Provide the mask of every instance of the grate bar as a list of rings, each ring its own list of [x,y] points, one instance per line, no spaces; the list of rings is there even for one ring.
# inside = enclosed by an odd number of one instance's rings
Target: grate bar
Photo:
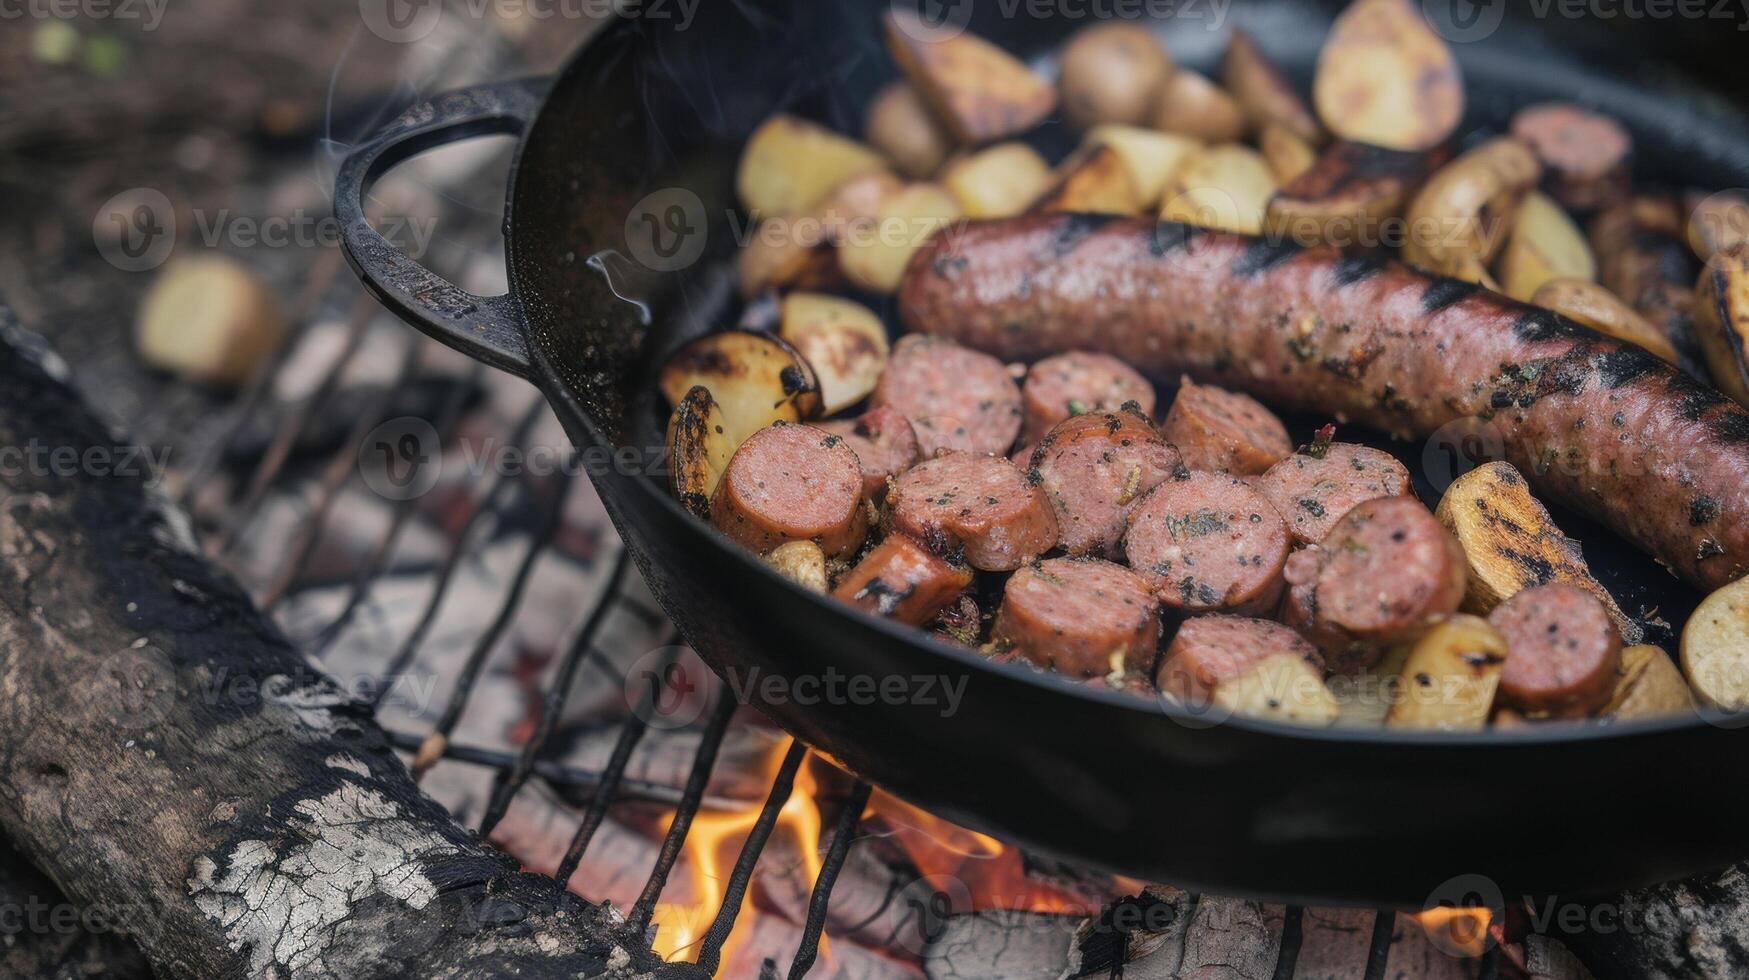
[[[602,595],[567,651],[552,684],[544,696],[542,712],[535,731],[526,743],[517,762],[494,793],[483,816],[479,832],[482,837],[488,837],[530,774],[534,764],[553,732],[574,685],[577,671],[612,609],[630,566],[629,552],[622,548],[615,561]]]
[[[839,818],[832,843],[825,857],[811,896],[802,938],[788,975],[789,980],[801,980],[812,968],[816,961],[833,888],[836,880],[844,865],[856,831],[871,794],[871,785],[859,780],[853,789]]]
[[[709,776],[736,706],[734,699],[725,690],[720,696],[700,742],[682,799],[677,808],[654,869],[629,917],[633,931],[641,936],[646,932],[670,873],[679,856],[692,821],[700,807]]]
[[[619,795],[624,774],[633,753],[648,729],[640,714],[627,719],[616,742],[607,766],[602,772],[598,787],[567,849],[555,877],[562,886],[567,888],[595,834],[604,820],[608,809]],[[652,694],[661,681],[652,678]],[[670,804],[678,804],[681,794],[675,794]],[[652,695],[645,705],[655,703]]]
[[[702,942],[696,963],[706,973],[714,977],[719,967],[722,949],[733,929],[743,904],[755,866],[775,826],[781,812],[793,793],[794,780],[808,752],[806,744],[792,738],[790,745],[767,800],[755,824],[746,838],[728,881],[718,913]]]

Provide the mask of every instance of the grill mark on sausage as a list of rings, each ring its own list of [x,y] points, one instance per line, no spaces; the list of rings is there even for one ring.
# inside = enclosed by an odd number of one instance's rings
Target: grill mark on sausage
[[[1175,251],[1185,248],[1201,233],[1196,227],[1177,222],[1161,221],[1155,223],[1143,232],[1150,255],[1155,258],[1163,258]]]
[[[1250,279],[1292,258],[1302,250],[1295,244],[1274,242],[1266,238],[1259,238],[1249,243],[1232,265],[1232,274],[1237,278]]]
[[[1481,288],[1476,284],[1452,278],[1439,277],[1431,280],[1422,296],[1422,311],[1429,315],[1438,313],[1468,298],[1478,292]]]
[[[1530,308],[1522,311],[1512,327],[1515,336],[1523,341],[1532,343],[1557,340],[1570,340],[1583,341],[1595,336],[1584,327],[1549,310]]]
[[[1345,257],[1334,264],[1332,272],[1332,282],[1335,287],[1342,288],[1353,286],[1383,271],[1386,267],[1385,263],[1375,257],[1363,255]]]
[[[1655,372],[1660,362],[1653,355],[1637,347],[1626,347],[1622,349],[1605,352],[1597,356],[1594,361],[1600,378],[1606,387],[1613,389],[1622,387]]]
[[[1072,213],[1063,215],[1064,219],[1046,245],[1047,259],[1060,259],[1074,251],[1076,247],[1092,235],[1119,217],[1111,214]]]

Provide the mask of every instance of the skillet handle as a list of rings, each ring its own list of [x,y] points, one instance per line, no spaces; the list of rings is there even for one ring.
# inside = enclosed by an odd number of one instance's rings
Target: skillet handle
[[[409,108],[387,127],[348,153],[336,175],[334,206],[345,255],[371,294],[404,320],[436,340],[492,366],[527,379],[533,371],[523,324],[508,295],[481,297],[461,289],[404,255],[366,220],[365,200],[373,183],[395,165],[428,150],[472,137],[505,134],[521,137],[536,114],[548,83],[544,78],[483,85],[445,94]]]

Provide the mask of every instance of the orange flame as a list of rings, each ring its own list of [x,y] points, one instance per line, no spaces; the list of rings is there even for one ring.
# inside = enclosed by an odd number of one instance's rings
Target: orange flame
[[[1466,907],[1434,906],[1412,916],[1438,945],[1470,957],[1479,957],[1486,952],[1492,913],[1487,907]]]

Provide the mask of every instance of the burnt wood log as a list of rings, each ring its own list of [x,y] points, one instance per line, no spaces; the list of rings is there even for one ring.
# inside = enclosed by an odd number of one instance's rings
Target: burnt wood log
[[[1582,903],[1561,903],[1543,928],[1564,943],[1598,980],[1673,980],[1697,977],[1717,978],[1749,976],[1749,861],[1706,875],[1636,890],[1618,897]],[[1567,909],[1575,910],[1570,918],[1562,915]]]
[[[71,899],[89,907],[125,897],[153,927],[136,938],[160,976],[190,978],[545,977],[626,976],[663,968],[610,908],[591,906],[546,878],[522,873],[418,791],[367,710],[302,659],[234,582],[202,556],[185,519],[155,492],[119,434],[102,424],[66,385],[66,367],[0,312],[0,449],[0,581],[0,830]]]
[[[56,886],[19,856],[9,843],[0,838],[0,977],[96,980],[152,980],[148,964],[128,937],[152,927],[149,921],[125,903],[108,902],[100,906],[81,906],[71,903]]]

